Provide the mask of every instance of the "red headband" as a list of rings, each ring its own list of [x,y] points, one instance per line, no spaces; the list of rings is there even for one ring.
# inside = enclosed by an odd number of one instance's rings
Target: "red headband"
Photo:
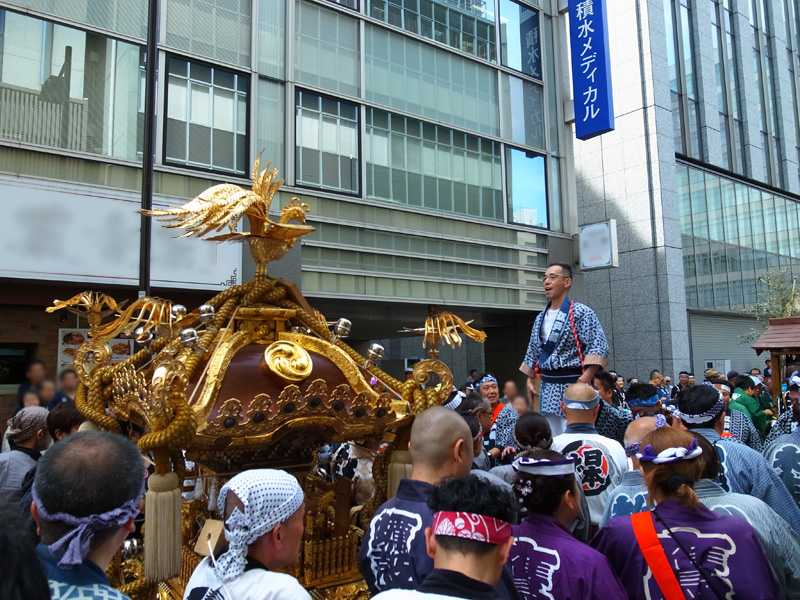
[[[438,512],[434,515],[433,530],[434,535],[470,539],[476,541],[498,545],[506,542],[511,535],[512,529],[510,523],[491,517],[472,513],[458,512]]]

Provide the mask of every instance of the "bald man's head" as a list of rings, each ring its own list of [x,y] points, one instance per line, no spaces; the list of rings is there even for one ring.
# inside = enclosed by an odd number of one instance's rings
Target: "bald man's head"
[[[640,443],[645,436],[656,429],[656,421],[655,417],[641,417],[631,422],[626,431],[624,437],[624,441],[625,447],[636,443]]]
[[[579,423],[594,423],[597,417],[599,410],[600,398],[597,391],[592,387],[583,383],[575,383],[566,388],[563,399],[561,403],[561,408],[566,416],[568,424]]]
[[[567,387],[564,393],[564,400],[572,400],[580,402],[588,402],[594,399],[597,395],[597,391],[589,385],[584,383],[576,383]]]
[[[463,417],[454,411],[440,406],[435,406],[425,410],[415,417],[410,436],[409,451],[415,473],[424,472],[436,474],[439,478],[465,475],[470,470],[473,459],[472,437],[469,427]]]

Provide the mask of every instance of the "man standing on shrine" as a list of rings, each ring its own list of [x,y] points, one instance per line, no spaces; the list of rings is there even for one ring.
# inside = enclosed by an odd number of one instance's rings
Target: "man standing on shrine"
[[[532,331],[529,346],[520,370],[528,376],[527,389],[532,401],[535,379],[541,375],[540,412],[547,418],[554,437],[563,431],[565,419],[559,405],[568,386],[577,382],[591,385],[596,371],[608,364],[609,347],[601,325],[595,314],[588,306],[572,301],[568,295],[572,282],[572,269],[568,264],[554,263],[547,268],[543,281],[545,294],[549,301],[546,309],[537,316]]]

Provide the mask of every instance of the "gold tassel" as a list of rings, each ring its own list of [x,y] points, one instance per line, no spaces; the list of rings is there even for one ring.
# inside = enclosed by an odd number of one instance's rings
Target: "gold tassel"
[[[146,496],[145,556],[144,557],[145,577],[147,581],[156,582],[165,581],[178,575],[181,567],[181,551],[182,533],[181,529],[182,507],[182,500],[179,476],[172,471],[164,475],[153,474],[148,479],[148,489]]]

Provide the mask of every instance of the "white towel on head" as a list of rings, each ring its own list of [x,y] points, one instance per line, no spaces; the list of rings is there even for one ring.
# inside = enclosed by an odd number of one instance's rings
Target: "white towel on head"
[[[246,564],[247,547],[279,524],[284,522],[300,508],[304,498],[302,489],[295,478],[284,471],[269,469],[255,469],[242,472],[234,477],[224,485],[220,491],[217,503],[218,510],[224,516],[226,499],[228,491],[233,492],[243,504],[244,512],[237,507],[225,521],[224,533],[229,546],[227,551],[216,560],[215,573],[224,582],[234,579],[244,572]]]

